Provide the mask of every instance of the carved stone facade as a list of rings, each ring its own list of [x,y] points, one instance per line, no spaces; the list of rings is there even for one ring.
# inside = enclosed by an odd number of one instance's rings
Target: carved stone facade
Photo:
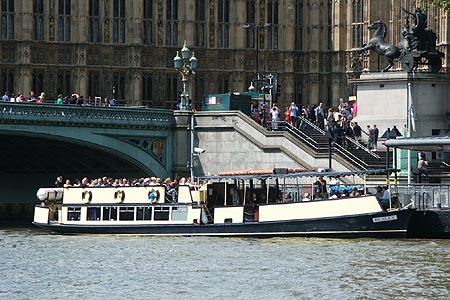
[[[399,45],[403,18],[400,5],[412,11],[415,1],[354,0],[350,1],[336,0],[223,0],[142,0],[124,1],[124,8],[113,6],[123,1],[99,0],[76,1],[34,0],[27,1],[1,12],[2,16],[13,15],[13,35],[8,35],[12,25],[1,24],[0,52],[2,63],[0,70],[0,89],[27,94],[33,89],[37,94],[44,90],[50,99],[56,99],[57,95],[76,93],[93,102],[95,97],[117,97],[119,104],[142,105],[164,108],[174,108],[181,85],[180,77],[173,67],[173,59],[185,39],[198,60],[198,68],[190,83],[190,95],[196,107],[201,108],[202,97],[207,94],[246,91],[255,75],[257,56],[260,72],[277,74],[280,91],[278,99],[283,105],[293,100],[300,104],[324,102],[325,106],[336,105],[340,98],[347,98],[355,93],[348,81],[365,71],[376,71],[379,65],[385,65],[384,58],[373,54],[358,59],[353,53],[371,38],[366,26],[379,18],[389,27],[388,43]],[[441,10],[430,6],[428,12],[428,24],[437,34],[437,48],[445,54],[443,70],[447,71],[449,60],[448,33],[448,16]],[[70,2],[70,8],[62,16],[59,4]],[[32,3],[43,1],[43,12],[36,10]],[[252,42],[249,29],[242,26],[252,22],[254,33]],[[42,15],[42,38],[38,38],[39,20]],[[120,30],[122,9],[124,14],[124,26]],[[400,71],[399,63],[391,71]],[[228,5],[228,12],[223,14],[224,5]],[[145,43],[144,34],[152,37]],[[70,36],[69,40],[61,40],[61,36]],[[169,11],[176,4],[179,9]],[[98,15],[94,9],[98,3]],[[119,41],[124,34],[124,42]]]

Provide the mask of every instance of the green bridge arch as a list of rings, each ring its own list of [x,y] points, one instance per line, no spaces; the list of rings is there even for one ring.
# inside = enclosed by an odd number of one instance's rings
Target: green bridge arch
[[[171,174],[173,163],[173,129],[175,125],[173,111],[155,109],[116,107],[101,107],[23,103],[0,103],[0,133],[6,146],[3,149],[4,154],[0,160],[0,168],[3,172],[50,173],[67,173],[103,171],[108,171],[131,173],[138,173],[149,176],[167,177]],[[101,170],[94,170],[96,166]]]

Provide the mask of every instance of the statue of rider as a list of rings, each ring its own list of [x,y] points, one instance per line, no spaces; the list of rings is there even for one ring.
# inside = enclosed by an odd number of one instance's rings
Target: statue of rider
[[[428,33],[426,32],[427,24],[427,15],[423,13],[419,7],[415,9],[414,13],[408,11],[402,7],[401,8],[404,12],[408,14],[407,19],[407,25],[409,28],[409,16],[412,16],[414,22],[409,33],[404,32],[403,34],[408,41],[410,46],[409,48],[412,50],[429,50],[428,43],[429,43],[428,38]]]
[[[427,27],[427,18],[426,14],[422,13],[422,11],[420,8],[416,8],[414,13],[413,15],[414,21],[415,21],[413,26],[412,27],[412,31],[418,36],[422,34]]]

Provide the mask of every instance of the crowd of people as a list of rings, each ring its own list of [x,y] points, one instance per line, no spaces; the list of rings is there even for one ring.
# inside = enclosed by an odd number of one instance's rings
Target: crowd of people
[[[48,102],[46,92],[41,92],[39,96],[36,96],[34,91],[31,91],[29,96],[26,98],[22,92],[17,93],[17,95],[11,94],[7,90],[2,97],[2,102],[10,102],[33,103],[43,103]],[[71,95],[64,96],[60,93],[54,103],[60,105],[66,105],[70,104],[75,105],[92,105],[89,100],[84,99],[83,95],[79,95],[75,93]],[[99,101],[99,103],[95,103],[95,105],[109,107],[117,105],[117,101],[113,98],[105,97],[103,101]],[[50,101],[53,103],[53,100]]]
[[[169,177],[163,180],[158,177],[145,177],[131,179],[125,178],[113,178],[105,176],[91,179],[85,177],[82,179],[77,179],[73,182],[69,179],[63,180],[63,176],[58,176],[55,182],[55,187],[59,188],[82,187],[80,188],[97,187],[140,187],[161,186],[165,187],[166,193],[166,201],[171,202],[176,202],[178,197],[177,189],[179,185],[188,185],[193,188],[198,184],[190,180],[192,179],[183,177],[178,179],[173,180]]]
[[[11,95],[9,91],[6,91],[2,97],[2,101],[5,102],[26,102],[37,103],[41,103],[45,102],[46,98],[46,94],[45,92],[41,92],[40,96],[36,96],[34,91],[31,91],[29,96],[27,97],[26,98],[22,92],[17,93],[17,95],[12,94]]]
[[[366,190],[360,189],[356,186],[350,186],[342,185],[338,177],[332,178],[331,179],[328,185],[326,181],[322,176],[319,176],[316,181],[313,185],[313,196],[308,192],[305,193],[302,201],[310,201],[316,199],[335,199],[343,197],[359,197],[359,196],[372,194],[367,187]],[[400,205],[399,200],[395,197],[391,197],[390,191],[388,185],[378,185],[376,188],[376,192],[373,194],[384,209],[387,209],[391,207],[397,207]],[[343,187],[339,188],[336,187]]]
[[[356,146],[362,142],[362,134],[367,135],[367,146],[369,150],[376,151],[379,137],[379,130],[376,124],[371,125],[367,125],[367,129],[365,132],[358,123],[352,120],[357,114],[357,103],[353,101],[345,102],[341,100],[338,106],[334,108],[325,108],[323,103],[308,105],[297,106],[295,101],[285,108],[284,113],[279,107],[277,103],[273,103],[271,108],[267,113],[265,106],[259,107],[257,101],[252,102],[252,110],[251,117],[256,121],[268,129],[273,130],[279,130],[288,124],[293,127],[302,130],[306,129],[313,124],[321,129],[330,133],[336,143],[351,149],[355,144],[347,141],[346,136],[352,139],[356,142]]]

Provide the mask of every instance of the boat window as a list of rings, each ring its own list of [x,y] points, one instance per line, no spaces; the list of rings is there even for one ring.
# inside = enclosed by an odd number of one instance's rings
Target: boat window
[[[172,207],[172,211],[171,220],[173,221],[177,220],[178,221],[183,221],[187,220],[188,215],[188,211],[187,207]]]
[[[133,221],[134,219],[134,207],[120,207],[119,210],[119,220],[122,221]]]
[[[99,221],[100,219],[100,207],[90,207],[88,208],[87,209],[87,220],[92,221]]]
[[[152,212],[152,207],[137,207],[137,213],[136,220],[151,220]]]
[[[103,207],[103,220],[106,221],[112,221],[117,220],[117,208],[115,207]]]
[[[72,221],[80,221],[81,211],[81,207],[68,207],[67,218],[67,220]]]
[[[169,219],[169,212],[170,208],[168,207],[155,207],[154,210],[154,220],[157,221],[168,221]]]

